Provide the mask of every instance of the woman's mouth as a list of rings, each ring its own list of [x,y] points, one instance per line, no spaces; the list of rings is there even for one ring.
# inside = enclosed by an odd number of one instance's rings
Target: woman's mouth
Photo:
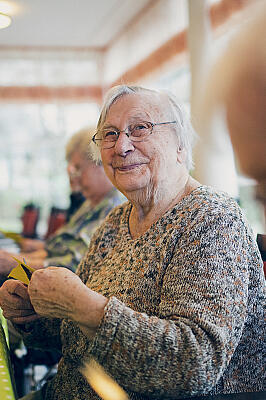
[[[143,164],[130,164],[132,165],[128,165],[117,167],[116,168],[117,170],[121,172],[125,172],[130,171],[136,168],[141,166]]]

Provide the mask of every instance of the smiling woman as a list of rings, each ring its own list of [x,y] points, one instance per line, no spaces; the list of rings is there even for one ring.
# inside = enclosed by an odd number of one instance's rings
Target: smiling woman
[[[44,400],[97,399],[96,394],[80,373],[80,365],[93,357],[123,388],[131,399],[175,399],[203,394],[246,392],[263,390],[261,337],[263,326],[262,311],[264,280],[261,260],[251,231],[238,205],[229,196],[202,185],[190,176],[188,168],[191,163],[192,132],[179,106],[168,95],[136,87],[122,87],[113,88],[104,106],[97,130],[103,167],[113,184],[127,196],[129,201],[113,209],[93,236],[87,253],[79,265],[76,276],[69,270],[51,267],[33,273],[27,294],[16,282],[6,282],[0,290],[0,303],[6,316],[14,322],[28,346],[61,348],[63,356],[59,364],[57,376],[41,390]],[[137,136],[139,140],[134,140],[134,129],[139,130],[148,129],[147,134]],[[104,139],[109,136],[115,136],[111,146],[104,146]]]
[[[170,117],[167,107],[167,98],[162,95],[152,96],[152,94],[146,91],[132,95],[117,96],[117,100],[113,102],[108,111],[103,126],[103,133],[107,126],[114,126],[122,132],[129,126],[142,126],[145,120],[151,128],[154,123],[154,129],[144,129],[150,133],[138,137],[138,142],[130,135],[120,133],[113,147],[105,148],[105,139],[102,140],[101,149],[101,155],[104,168],[107,175],[112,182],[135,206],[134,211],[142,212],[142,207],[148,207],[151,211],[150,217],[146,218],[150,226],[153,222],[152,210],[155,205],[157,215],[160,208],[165,210],[175,202],[177,197],[181,198],[183,192],[188,192],[198,185],[190,179],[185,166],[182,162],[185,158],[185,149],[180,147],[178,137],[176,124],[161,124],[161,117],[165,123]],[[141,222],[136,220],[131,227],[131,233],[136,230],[136,226]],[[164,200],[162,200],[162,193],[164,193]]]
[[[157,203],[157,199],[161,198],[160,192],[168,193],[167,198],[175,200],[176,195],[180,196],[179,190],[170,184],[188,179],[187,165],[189,170],[192,166],[192,145],[195,134],[185,115],[175,101],[173,97],[147,90],[121,86],[110,91],[101,114],[94,139],[94,143],[99,147],[104,168],[108,177],[130,201]],[[170,129],[171,135],[165,135]],[[172,194],[170,188],[174,188]]]

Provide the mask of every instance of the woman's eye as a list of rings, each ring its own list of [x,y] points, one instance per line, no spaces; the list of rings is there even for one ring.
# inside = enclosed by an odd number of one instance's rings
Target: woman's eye
[[[117,132],[115,131],[109,130],[111,131],[106,131],[104,134],[104,138],[108,138],[108,137],[110,138],[115,137],[117,136]]]
[[[132,136],[136,137],[140,137],[147,134],[149,128],[148,128],[147,124],[143,123],[139,123],[139,124],[134,125],[134,127],[132,127],[131,134]]]
[[[148,127],[146,125],[142,124],[137,124],[139,125],[135,125],[134,130],[140,130],[145,129]]]

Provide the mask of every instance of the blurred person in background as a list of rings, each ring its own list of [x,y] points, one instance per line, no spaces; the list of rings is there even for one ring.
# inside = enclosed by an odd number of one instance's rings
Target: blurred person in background
[[[71,189],[70,200],[70,205],[67,212],[67,216],[66,220],[69,221],[71,217],[80,207],[85,200],[85,198],[82,192],[82,188],[81,186],[79,173],[75,169],[72,165],[70,161],[72,156],[75,149],[79,147],[79,135],[74,135],[67,144],[66,149],[66,158],[68,165],[67,170]]]
[[[70,195],[70,205],[67,211],[66,218],[67,223],[70,219],[70,218],[80,207],[85,200],[82,190],[80,182],[80,173],[75,170],[72,165],[70,161],[72,155],[75,150],[80,148],[80,134],[76,134],[71,137],[66,146],[65,155],[67,163],[67,170],[71,192]],[[35,239],[22,238],[19,244],[22,252],[31,252],[39,250],[44,249],[45,245],[44,241]]]
[[[75,134],[70,140],[66,147],[66,158],[68,163],[67,170],[69,175],[70,181],[76,188],[80,188],[86,200],[71,218],[69,222],[62,227],[52,236],[45,241],[25,240],[30,246],[36,244],[37,250],[19,255],[9,253],[4,251],[0,251],[0,275],[5,276],[17,265],[16,261],[11,258],[11,255],[21,259],[25,258],[27,263],[34,268],[39,268],[46,267],[50,265],[67,267],[75,271],[81,259],[86,252],[89,244],[92,233],[96,227],[100,224],[112,208],[121,203],[123,197],[113,186],[106,176],[102,165],[92,160],[92,155],[88,147],[89,139],[93,133],[93,129],[83,129]]]

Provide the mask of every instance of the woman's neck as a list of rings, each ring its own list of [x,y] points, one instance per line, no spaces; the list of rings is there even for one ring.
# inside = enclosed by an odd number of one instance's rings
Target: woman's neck
[[[153,196],[146,202],[140,203],[141,202],[132,201],[133,207],[129,219],[129,226],[131,235],[134,239],[144,234],[151,226],[154,223],[166,212],[173,207],[178,203],[186,196],[191,193],[194,189],[200,186],[199,182],[198,182],[188,175],[182,178],[180,182],[164,191],[163,190],[163,195],[158,194]]]

